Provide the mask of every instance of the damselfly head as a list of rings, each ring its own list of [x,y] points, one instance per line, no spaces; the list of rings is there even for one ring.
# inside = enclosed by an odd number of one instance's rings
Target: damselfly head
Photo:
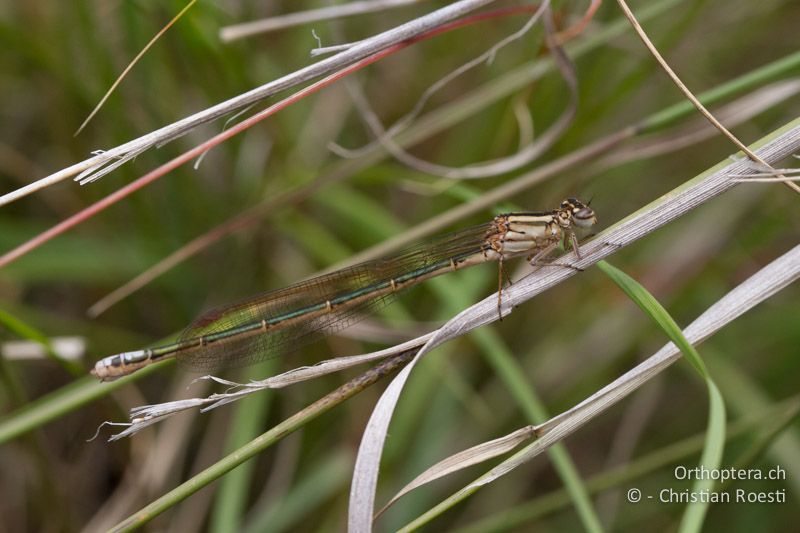
[[[568,198],[562,202],[559,211],[560,218],[566,218],[580,228],[589,228],[598,222],[594,210],[576,198]]]

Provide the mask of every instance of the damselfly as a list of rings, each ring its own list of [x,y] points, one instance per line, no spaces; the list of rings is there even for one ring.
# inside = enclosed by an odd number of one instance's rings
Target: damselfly
[[[345,328],[360,320],[367,311],[373,311],[389,303],[398,292],[432,277],[488,261],[500,261],[500,285],[502,286],[502,261],[525,254],[532,264],[539,264],[562,242],[569,242],[578,254],[576,228],[588,228],[596,223],[595,213],[589,206],[574,198],[568,198],[555,210],[544,212],[523,212],[498,215],[491,222],[457,232],[408,250],[393,258],[370,261],[301,282],[283,289],[263,293],[237,303],[215,309],[199,317],[189,326],[175,343],[109,356],[97,362],[92,373],[102,380],[113,380],[153,363],[173,357],[195,369],[205,371],[251,364],[278,354],[294,350],[308,343]]]

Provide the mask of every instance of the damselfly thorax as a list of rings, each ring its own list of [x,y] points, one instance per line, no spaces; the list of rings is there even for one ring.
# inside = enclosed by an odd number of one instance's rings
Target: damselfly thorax
[[[106,357],[96,363],[92,373],[102,380],[114,380],[155,362],[174,357],[192,368],[203,371],[247,365],[297,348],[350,326],[371,312],[389,303],[398,292],[433,277],[473,265],[490,261],[500,261],[499,286],[502,290],[503,261],[524,255],[533,264],[540,264],[561,242],[570,244],[579,256],[576,230],[589,228],[596,223],[595,213],[589,206],[574,198],[568,198],[554,211],[510,213],[496,216],[491,222],[459,231],[405,251],[394,257],[365,262],[281,289],[260,294],[234,304],[211,310],[194,321],[175,343]]]

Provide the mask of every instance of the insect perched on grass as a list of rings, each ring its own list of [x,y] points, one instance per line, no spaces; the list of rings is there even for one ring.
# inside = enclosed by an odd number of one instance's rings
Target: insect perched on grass
[[[488,261],[500,261],[499,281],[502,288],[502,261],[524,254],[533,265],[539,264],[562,242],[569,242],[578,254],[576,228],[589,228],[597,222],[595,213],[589,206],[574,198],[563,200],[558,209],[545,212],[523,212],[498,215],[491,222],[462,230],[410,249],[392,258],[370,261],[301,282],[285,288],[260,294],[234,304],[214,309],[195,320],[175,343],[109,356],[97,362],[92,373],[102,380],[113,380],[153,363],[173,357],[192,368],[203,371],[248,365],[280,353],[294,350],[317,339],[345,328],[360,320],[367,313],[388,304],[399,291],[441,274]]]

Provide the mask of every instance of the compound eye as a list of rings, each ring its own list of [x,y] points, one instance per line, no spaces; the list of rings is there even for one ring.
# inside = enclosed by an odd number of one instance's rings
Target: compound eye
[[[588,207],[582,207],[582,208],[574,210],[573,215],[577,225],[581,227],[589,227],[597,222],[596,216],[594,210]]]

